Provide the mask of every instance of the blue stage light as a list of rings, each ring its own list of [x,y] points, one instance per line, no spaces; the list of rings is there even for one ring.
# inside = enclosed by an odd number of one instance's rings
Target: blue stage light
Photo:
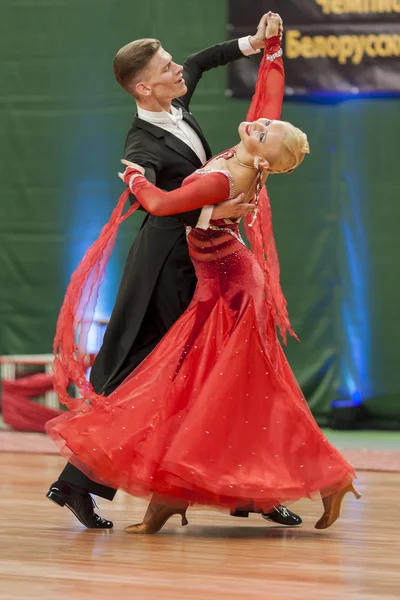
[[[77,266],[89,247],[97,238],[102,227],[108,220],[117,199],[110,196],[109,187],[106,182],[92,181],[75,181],[72,192],[75,197],[71,197],[70,207],[75,209],[74,213],[70,215],[70,220],[68,226],[68,243],[66,265],[66,286],[73,271]],[[98,325],[95,321],[107,321],[112,311],[119,279],[121,265],[117,264],[117,259],[111,255],[103,284],[100,288],[92,325],[89,331],[86,350],[90,353],[96,353],[99,349],[104,331],[104,325]]]

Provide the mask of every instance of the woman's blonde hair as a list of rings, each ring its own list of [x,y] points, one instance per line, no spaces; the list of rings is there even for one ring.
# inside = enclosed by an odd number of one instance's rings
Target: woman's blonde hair
[[[274,159],[270,160],[270,166],[268,170],[271,173],[290,173],[302,163],[306,154],[310,153],[310,149],[306,134],[298,128],[289,123],[285,123],[289,126],[283,140],[281,149],[278,155]]]

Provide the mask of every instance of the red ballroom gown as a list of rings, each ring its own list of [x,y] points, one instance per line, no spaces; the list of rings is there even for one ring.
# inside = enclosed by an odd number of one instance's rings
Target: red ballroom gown
[[[273,307],[265,291],[268,282],[262,265],[242,241],[237,224],[230,221],[212,221],[209,230],[188,229],[187,239],[198,282],[191,304],[153,351],[111,395],[83,405],[47,423],[47,431],[58,444],[63,454],[91,478],[136,496],[162,495],[173,504],[176,498],[199,504],[230,508],[252,505],[256,510],[269,511],[272,507],[316,494],[326,495],[347,485],[355,475],[352,467],[329,442],[316,423],[287,361],[277,336]],[[157,214],[172,214],[219,202],[235,195],[232,179],[228,172],[211,170],[207,166],[187,178],[178,190],[164,193],[142,177],[128,171],[126,179],[141,205]],[[283,92],[283,73],[282,60],[264,61],[260,69],[268,93],[259,115],[279,119]],[[277,48],[270,45],[265,50],[270,53]]]

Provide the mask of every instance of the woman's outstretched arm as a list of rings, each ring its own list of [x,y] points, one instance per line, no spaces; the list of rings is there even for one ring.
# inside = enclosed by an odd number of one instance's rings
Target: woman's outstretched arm
[[[264,117],[273,120],[279,120],[281,115],[285,83],[280,34],[282,22],[279,16],[273,16],[268,22],[267,37],[265,45],[264,54],[261,60],[255,92],[247,116],[247,121],[253,121]],[[269,27],[270,35],[268,35],[268,29]]]
[[[211,204],[217,204],[232,197],[233,188],[232,179],[229,173],[223,171],[219,172],[212,171],[200,175],[194,180],[177,189],[168,192],[161,190],[151,183],[136,168],[128,167],[123,175],[123,179],[142,206],[150,213],[157,216],[165,216],[193,210]]]

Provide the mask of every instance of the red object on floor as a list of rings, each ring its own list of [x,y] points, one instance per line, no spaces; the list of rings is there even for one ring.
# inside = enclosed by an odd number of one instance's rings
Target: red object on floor
[[[53,376],[48,374],[39,373],[16,380],[2,380],[2,395],[1,400],[3,420],[8,425],[14,429],[19,431],[34,432],[45,432],[45,423],[49,420],[61,414],[61,411],[52,409],[32,400],[32,397],[40,396],[53,389]]]

